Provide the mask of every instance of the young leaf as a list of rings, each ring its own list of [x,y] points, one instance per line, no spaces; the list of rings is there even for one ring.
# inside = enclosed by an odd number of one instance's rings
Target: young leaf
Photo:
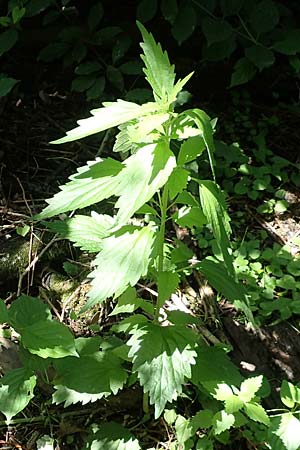
[[[230,223],[230,219],[227,213],[225,199],[221,191],[216,184],[211,181],[200,181],[199,186],[201,206],[209,224],[211,225],[212,231],[217,242],[217,244],[221,251],[227,268],[230,274],[234,277],[234,270],[232,260],[228,250],[230,247],[229,237],[231,230]]]
[[[57,404],[64,402],[66,407],[72,404],[80,402],[84,404],[106,397],[112,393],[115,394],[122,388],[127,378],[127,373],[121,364],[121,360],[112,353],[108,351],[101,351],[93,354],[80,356],[79,358],[65,358],[55,362],[55,366],[57,371],[57,376],[54,381],[56,391],[53,395],[53,402]]]
[[[166,183],[176,164],[176,158],[163,141],[157,144],[150,144],[143,147],[125,161],[124,160],[125,169],[121,171],[118,178],[119,182],[117,191],[120,196],[114,207],[119,208],[116,218],[116,224],[123,224],[145,203]]]
[[[77,215],[73,218],[62,221],[56,221],[48,224],[48,228],[55,232],[60,234],[63,238],[68,239],[74,243],[74,245],[79,247],[83,250],[86,250],[90,252],[99,252],[102,248],[102,239],[107,236],[109,229],[113,227],[114,220],[111,216],[98,214],[92,212],[92,217],[81,215]]]
[[[195,362],[196,337],[191,330],[181,326],[172,326],[164,327],[151,323],[129,331],[132,335],[127,344],[130,346],[129,357],[133,357],[133,371],[138,373],[141,385],[144,387],[144,392],[149,392],[150,403],[155,405],[155,418],[159,417],[168,401],[171,402],[178,394],[182,392],[182,385],[185,379],[191,377],[191,367]]]
[[[143,38],[143,42],[140,44],[144,53],[141,57],[145,64],[144,72],[147,80],[151,86],[155,97],[157,101],[166,101],[170,92],[171,92],[174,86],[175,76],[174,66],[170,64],[170,62],[167,53],[162,50],[161,45],[156,43],[151,33],[148,33],[144,26],[138,22],[137,24]]]
[[[210,284],[219,292],[226,298],[234,304],[236,308],[243,311],[249,322],[254,323],[254,320],[245,291],[242,285],[235,280],[226,270],[223,263],[211,257],[206,257],[198,266],[199,270],[204,274]]]
[[[60,322],[48,320],[44,320],[35,323],[23,329],[21,335],[21,341],[25,348],[27,348],[30,352],[39,356],[42,358],[63,358],[67,356],[73,355],[77,356],[75,345],[74,337],[66,326]]]
[[[10,371],[0,379],[0,411],[5,415],[8,425],[12,417],[13,417],[25,408],[34,395],[33,391],[36,384],[36,377],[29,371],[23,368],[19,368]]]
[[[287,406],[289,408],[293,408],[295,404],[295,403],[300,404],[300,388],[285,380],[283,380],[282,383],[280,393],[281,400],[283,404]]]
[[[285,446],[287,450],[298,450],[300,445],[300,421],[291,413],[286,414],[282,414],[280,425],[278,430],[272,432],[279,437]]]
[[[235,419],[234,415],[226,413],[227,412],[223,410],[218,412],[214,415],[214,416],[212,420],[213,428],[214,433],[217,435],[229,429],[234,425]]]
[[[115,422],[108,422],[106,423],[102,422],[100,426],[95,428],[88,437],[84,449],[87,450],[141,450],[139,443],[129,431],[119,424]]]
[[[263,376],[261,374],[260,376],[254,377],[249,378],[243,381],[241,385],[240,390],[239,398],[245,403],[250,402],[254,397],[257,392],[260,388],[262,384],[263,380]]]
[[[92,279],[92,288],[88,295],[89,299],[82,311],[85,311],[96,303],[100,303],[109,297],[114,295],[117,297],[123,293],[129,285],[134,286],[141,276],[146,275],[151,256],[154,241],[155,233],[150,226],[145,227],[140,229],[133,226],[126,226],[109,237],[104,239],[102,250],[96,258],[95,263],[97,267],[91,274]]]
[[[123,164],[110,158],[103,160],[98,158],[95,161],[89,162],[84,166],[78,169],[76,174],[69,177],[71,181],[60,187],[61,191],[52,198],[46,201],[49,205],[42,212],[36,216],[37,219],[48,218],[61,213],[75,209],[85,207],[101,201],[115,194],[119,181],[117,176],[124,167]]]
[[[269,426],[270,422],[270,420],[266,412],[262,406],[256,403],[246,403],[244,406],[244,410],[246,414],[247,414],[249,418],[257,422],[265,424],[267,426]]]
[[[78,121],[79,126],[67,132],[65,137],[51,142],[53,144],[59,144],[80,139],[85,137],[105,130],[109,128],[114,127],[139,117],[145,113],[143,107],[135,103],[129,102],[122,100],[117,100],[117,102],[109,102],[103,103],[103,107],[91,111],[92,117]]]

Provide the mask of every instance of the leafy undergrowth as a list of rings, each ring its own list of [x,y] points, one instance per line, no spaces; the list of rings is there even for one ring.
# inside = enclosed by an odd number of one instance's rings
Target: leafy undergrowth
[[[52,273],[37,293],[33,287],[25,294],[11,296],[1,303],[2,343],[0,410],[4,416],[1,426],[16,427],[10,439],[2,440],[12,446],[18,441],[27,448],[75,448],[89,450],[174,449],[253,448],[283,450],[297,450],[300,444],[299,419],[300,390],[297,379],[278,379],[270,385],[261,366],[244,372],[231,361],[229,340],[218,338],[222,329],[222,316],[228,307],[234,312],[235,321],[251,329],[289,319],[295,328],[300,310],[300,265],[297,229],[290,227],[297,207],[297,165],[267,149],[265,127],[255,128],[247,153],[237,144],[228,145],[213,138],[216,121],[210,119],[203,110],[193,109],[177,112],[174,105],[177,95],[189,78],[175,82],[174,68],[150,34],[141,26],[146,77],[153,90],[155,102],[140,105],[119,100],[92,111],[93,117],[79,121],[79,127],[67,133],[60,143],[78,139],[114,126],[120,126],[113,150],[122,154],[120,158],[99,158],[78,169],[35,219],[42,220],[41,226],[72,242],[80,255],[64,261],[61,273]],[[118,199],[103,206],[108,210],[89,209],[95,204],[109,198]],[[26,235],[30,228],[26,225],[17,228],[19,234]],[[81,214],[66,216],[73,209],[82,209]],[[44,221],[58,214],[60,220]],[[277,396],[270,406],[270,398],[275,392]],[[38,434],[30,432],[33,424]]]

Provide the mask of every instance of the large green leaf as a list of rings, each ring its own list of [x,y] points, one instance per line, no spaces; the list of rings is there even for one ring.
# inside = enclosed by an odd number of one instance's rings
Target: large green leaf
[[[171,66],[167,53],[163,51],[160,44],[155,42],[152,34],[147,32],[145,28],[141,23],[137,23],[143,38],[143,42],[140,44],[144,53],[141,57],[145,64],[144,72],[147,80],[152,87],[155,98],[159,101],[161,100],[166,101],[169,93],[172,91],[174,85],[175,77],[174,65]]]
[[[236,308],[243,311],[248,320],[252,323],[254,323],[254,319],[250,308],[248,299],[244,287],[233,278],[228,272],[225,268],[223,263],[212,257],[207,257],[197,266],[199,269],[205,276],[210,284],[227,299],[233,303]]]
[[[234,277],[234,270],[232,260],[232,258],[229,253],[230,244],[229,239],[231,230],[230,223],[230,219],[227,213],[225,199],[223,194],[217,185],[209,180],[207,181],[200,181],[199,184],[200,184],[199,188],[201,205],[208,222],[211,226],[213,234],[222,253],[224,261],[229,272]]]
[[[79,208],[83,208],[101,201],[115,194],[119,181],[117,176],[124,167],[121,163],[110,158],[103,160],[97,159],[84,166],[78,169],[77,173],[69,177],[71,181],[60,187],[62,191],[58,193],[52,198],[47,200],[48,206],[36,217],[37,219],[50,217],[68,211]]]
[[[114,295],[117,297],[123,293],[129,285],[134,286],[141,276],[146,275],[151,256],[155,235],[154,230],[149,226],[140,229],[133,226],[126,226],[109,237],[104,239],[102,250],[96,258],[95,263],[97,267],[91,274],[93,278],[91,291],[89,293],[89,299],[83,310],[84,311],[95,304],[103,301],[107,298]]]
[[[39,356],[42,358],[62,358],[66,356],[74,355],[77,356],[74,338],[72,334],[66,326],[60,322],[48,320],[42,320],[31,325],[23,329],[21,333],[21,341],[24,347],[26,347],[30,352]]]
[[[125,224],[130,217],[145,203],[166,183],[176,164],[176,158],[163,141],[157,144],[150,144],[143,147],[130,157],[124,161],[126,167],[120,173],[118,177],[119,183],[117,192],[120,196],[115,205],[119,210],[116,218],[117,224]]]
[[[158,418],[162,412],[167,402],[171,402],[178,394],[182,392],[182,385],[185,379],[191,378],[191,367],[195,362],[196,351],[195,351],[197,338],[195,334],[189,329],[182,326],[170,326],[164,327],[151,323],[138,327],[130,331],[132,335],[127,344],[130,346],[129,357],[133,357],[133,371],[137,372],[141,384],[144,388],[144,392],[149,392],[150,403],[155,405],[155,417]]]
[[[112,353],[108,351],[101,351],[93,354],[89,354],[78,357],[80,358],[71,357],[56,361],[55,365],[57,372],[57,376],[54,382],[56,391],[53,395],[53,402],[57,404],[64,402],[66,407],[72,404],[80,402],[84,404],[98,400],[111,394],[116,394],[123,386],[127,378],[127,373],[121,364],[121,360]]]
[[[229,39],[233,33],[232,27],[231,27],[230,23],[223,19],[219,20],[214,19],[208,16],[202,21],[202,30],[207,40],[207,45],[209,46],[214,43],[223,41]]]
[[[51,319],[51,313],[49,307],[38,298],[27,296],[22,294],[19,298],[14,301],[8,311],[9,321],[10,325],[17,331],[21,333],[23,329],[32,325],[40,321],[47,321]]]
[[[291,413],[282,415],[279,428],[273,433],[278,436],[284,444],[287,450],[298,450],[300,445],[300,421]]]
[[[6,417],[8,423],[10,422],[11,418],[24,409],[33,397],[33,390],[36,384],[36,377],[29,371],[23,368],[21,368],[12,370],[0,379],[0,410]]]
[[[73,218],[62,221],[56,221],[48,224],[48,228],[55,232],[60,234],[64,238],[68,239],[74,243],[74,245],[79,247],[83,250],[86,250],[92,252],[99,252],[102,248],[102,239],[107,236],[109,229],[113,227],[114,219],[108,215],[102,215],[92,212],[91,217],[82,215],[77,215]]]
[[[115,422],[111,422],[103,423],[99,426],[94,427],[91,433],[88,437],[83,450],[140,450],[140,446],[138,442],[130,432],[119,424]]]
[[[51,142],[53,144],[59,144],[80,139],[107,129],[116,126],[134,119],[144,114],[144,108],[140,105],[122,100],[117,100],[117,102],[109,102],[103,103],[103,107],[91,111],[92,117],[78,121],[79,126],[67,132],[65,137]]]

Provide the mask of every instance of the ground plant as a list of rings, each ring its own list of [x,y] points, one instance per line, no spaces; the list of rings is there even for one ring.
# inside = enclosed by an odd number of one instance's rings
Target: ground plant
[[[165,305],[176,293],[180,283],[195,272],[201,273],[220,294],[229,300],[248,322],[255,326],[249,293],[238,280],[230,238],[231,230],[225,195],[216,182],[214,131],[216,124],[202,109],[176,110],[176,98],[193,73],[175,82],[175,70],[167,55],[142,24],[137,24],[143,38],[141,45],[145,76],[153,92],[153,101],[141,105],[122,100],[104,103],[102,107],[91,111],[92,117],[78,121],[78,126],[53,144],[60,144],[76,140],[113,127],[119,127],[113,148],[117,157],[97,158],[79,169],[52,199],[47,200],[48,205],[35,219],[44,222],[48,228],[82,249],[95,255],[92,271],[89,276],[91,285],[86,303],[81,310],[81,315],[110,298],[114,298],[114,308],[110,315],[117,318],[110,331],[89,337],[75,337],[66,325],[52,317],[49,307],[39,298],[22,295],[8,308],[1,301],[0,318],[18,337],[22,367],[9,371],[0,380],[0,408],[8,424],[33,400],[35,387],[45,382],[53,388],[51,402],[66,406],[79,403],[84,405],[119,393],[123,389],[139,385],[143,392],[140,411],[142,419],[163,417],[174,431],[176,437],[171,448],[209,450],[244,438],[250,440],[256,448],[298,450],[300,443],[300,423],[299,418],[300,388],[283,380],[279,396],[286,409],[266,411],[262,401],[270,392],[269,382],[260,374],[245,379],[231,361],[224,346],[209,346],[199,331],[202,321],[190,312],[179,310],[168,310]],[[93,425],[85,444],[85,449],[108,449],[129,450],[141,448],[133,432],[116,423],[110,421]],[[202,258],[177,238],[169,239],[173,226],[194,230],[206,226],[214,236],[216,253]],[[176,410],[176,399],[188,395],[185,390],[188,383],[197,397],[197,410],[188,418]],[[206,151],[210,171],[202,179],[194,172],[192,163]],[[77,209],[97,208],[87,214],[72,214]],[[103,203],[110,214],[99,213],[98,203]],[[149,282],[156,288],[149,290],[139,288]],[[45,220],[59,215],[59,219],[49,223]]]

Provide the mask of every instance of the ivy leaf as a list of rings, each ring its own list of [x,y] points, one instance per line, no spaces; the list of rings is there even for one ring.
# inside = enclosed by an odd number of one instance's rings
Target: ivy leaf
[[[214,43],[223,41],[229,39],[233,33],[231,25],[227,21],[223,20],[218,20],[208,17],[206,17],[202,22],[202,30],[207,40],[207,45],[209,46]]]
[[[179,167],[175,167],[172,172],[168,180],[168,184],[169,196],[172,201],[179,193],[180,193],[186,188],[188,180],[189,175],[189,171]]]
[[[204,274],[210,284],[227,299],[233,303],[236,308],[242,310],[250,323],[255,323],[243,285],[239,283],[229,274],[225,268],[223,263],[211,257],[206,257],[198,266],[199,270]]]
[[[252,79],[255,75],[257,71],[256,67],[255,66],[248,58],[244,57],[240,59],[239,59],[235,65],[234,67],[234,71],[231,77],[230,88],[246,83]]]
[[[212,420],[213,428],[214,433],[217,435],[229,429],[234,425],[235,419],[234,415],[226,413],[227,412],[223,410],[218,412],[214,415],[214,416]]]
[[[83,450],[140,450],[141,448],[138,442],[134,437],[129,431],[119,424],[115,422],[110,422],[104,423],[102,422],[100,426],[96,426],[92,431],[88,437]]]
[[[182,326],[170,326],[164,327],[151,323],[138,327],[130,331],[132,335],[127,344],[130,346],[129,357],[133,357],[133,371],[138,373],[138,377],[142,386],[144,387],[144,392],[149,392],[150,404],[155,404],[155,418],[159,417],[168,401],[170,402],[176,398],[176,396],[182,392],[182,385],[185,379],[191,377],[191,367],[195,362],[196,337],[192,331]]]
[[[202,137],[200,136],[193,136],[189,138],[181,145],[180,150],[178,156],[178,165],[182,165],[186,164],[191,161],[192,161],[202,154],[205,149],[205,143]]]
[[[35,218],[37,219],[48,218],[61,213],[75,209],[85,207],[101,201],[111,196],[117,191],[117,187],[119,183],[118,174],[124,168],[123,164],[110,158],[102,160],[98,157],[95,161],[89,162],[84,166],[78,169],[76,174],[69,177],[71,181],[60,187],[61,192],[57,193],[52,199],[46,200],[49,205],[39,214]]]
[[[142,106],[135,103],[122,100],[118,100],[115,102],[104,102],[102,108],[95,109],[91,111],[92,117],[86,119],[82,119],[77,122],[79,126],[67,132],[65,137],[51,142],[53,144],[59,144],[80,139],[107,129],[113,127],[114,127],[139,117],[144,114],[144,110]]]
[[[57,376],[54,382],[56,391],[53,395],[53,402],[57,404],[65,402],[65,407],[80,402],[84,404],[95,401],[108,396],[112,393],[115,394],[122,388],[127,378],[127,373],[121,364],[121,360],[111,352],[107,351],[101,351],[93,354],[85,355],[76,358],[72,357],[62,359],[55,362],[55,366],[57,371]]]
[[[21,335],[21,341],[24,347],[28,349],[30,353],[36,354],[42,358],[62,358],[66,356],[74,355],[77,356],[75,345],[74,337],[66,326],[60,322],[48,320],[44,320],[35,323],[23,329]]]
[[[141,23],[137,22],[138,27],[142,35],[144,41],[140,45],[144,53],[141,57],[145,64],[145,68],[143,70],[146,76],[146,79],[152,87],[155,99],[158,101],[166,100],[166,98],[173,88],[175,80],[175,76],[174,65],[171,65],[167,53],[163,51],[160,44],[155,42],[152,34],[147,32],[145,28]]]
[[[143,147],[136,153],[129,157],[124,163],[126,167],[120,174],[118,178],[119,179],[118,192],[121,195],[115,205],[119,210],[116,219],[116,224],[123,224],[145,203],[152,198],[155,193],[166,183],[176,164],[176,158],[163,141],[157,144],[150,144]]]
[[[239,398],[245,403],[250,402],[254,397],[257,392],[260,388],[262,384],[263,380],[263,376],[261,374],[260,376],[254,377],[249,378],[243,381],[241,385],[240,390]]]
[[[40,321],[46,321],[51,320],[51,313],[49,307],[38,298],[27,296],[22,294],[19,298],[14,301],[8,311],[9,321],[10,324],[17,332],[22,333],[23,329],[32,325]]]
[[[269,426],[270,422],[270,420],[266,412],[262,406],[256,403],[246,403],[244,406],[244,410],[246,414],[247,414],[249,418],[257,422],[265,424],[267,426]]]
[[[245,54],[248,59],[261,71],[263,69],[272,65],[275,61],[274,53],[270,50],[260,45],[256,45],[245,49]]]
[[[117,297],[123,293],[129,285],[134,286],[141,277],[146,275],[151,256],[154,241],[155,233],[152,228],[148,226],[140,229],[133,226],[126,226],[107,238],[103,239],[103,245],[102,250],[95,259],[95,265],[98,267],[91,273],[92,281],[92,288],[88,295],[89,299],[82,311],[85,311],[96,303],[100,303],[109,297],[113,296]]]
[[[25,408],[34,395],[33,391],[36,384],[36,376],[26,369],[22,368],[18,368],[10,371],[0,379],[0,411],[6,416],[7,424],[9,424],[12,417],[16,415]]]
[[[102,248],[102,239],[107,236],[109,229],[113,227],[114,219],[108,215],[102,215],[92,212],[91,217],[82,215],[77,215],[73,218],[62,221],[56,221],[48,224],[48,228],[55,232],[60,234],[64,238],[73,242],[75,246],[79,247],[83,250],[86,250],[90,252],[99,252]]]
[[[287,450],[298,450],[300,445],[300,421],[291,413],[286,414],[282,414],[280,424],[278,430],[272,432],[279,437],[285,446]]]
[[[226,205],[224,196],[222,192],[214,182],[208,180],[208,181],[199,181],[199,188],[201,205],[208,222],[211,226],[213,234],[222,253],[225,264],[230,274],[234,276],[234,270],[232,260],[232,258],[229,253],[230,244],[229,240],[230,232],[231,234],[230,219],[226,210]]]

